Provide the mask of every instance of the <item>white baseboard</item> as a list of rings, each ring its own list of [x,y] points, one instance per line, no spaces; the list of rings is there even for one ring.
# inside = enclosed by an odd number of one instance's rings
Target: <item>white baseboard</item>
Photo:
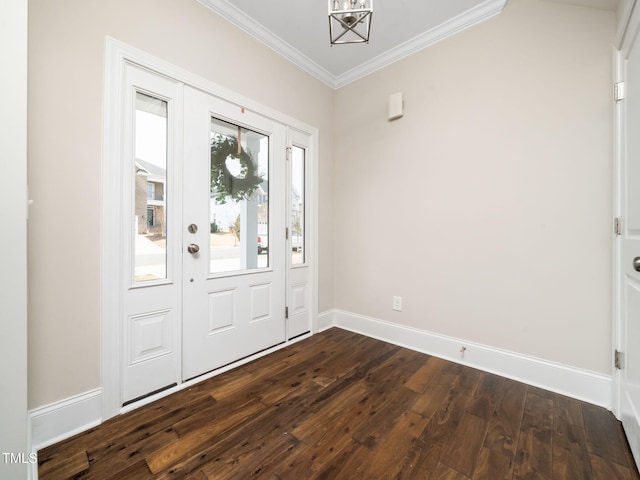
[[[29,420],[31,427],[31,451],[35,451],[58,442],[100,424],[102,419],[102,389],[99,388],[58,402],[35,409],[29,412]]]
[[[612,377],[484,345],[392,323],[340,310],[329,310],[318,315],[318,332],[335,326],[420,352],[432,355],[539,387],[611,409]],[[31,451],[36,451],[100,424],[102,420],[102,388],[94,390],[30,411],[29,420],[31,427]],[[459,351],[463,344],[466,348],[463,355]]]
[[[593,372],[537,358],[423,330],[400,325],[345,311],[334,309],[322,313],[320,317],[325,328],[335,326],[420,352],[432,355],[522,382],[610,409],[612,405],[612,380],[611,376]],[[462,346],[467,347],[463,354],[459,352]]]
[[[317,332],[321,332],[335,326],[334,321],[334,310],[329,310],[324,312],[323,312],[318,315],[317,326]]]

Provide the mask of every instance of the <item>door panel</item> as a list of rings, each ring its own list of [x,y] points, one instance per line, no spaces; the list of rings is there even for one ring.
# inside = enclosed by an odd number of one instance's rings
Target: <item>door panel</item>
[[[122,232],[124,292],[121,330],[122,334],[122,360],[123,370],[121,403],[125,403],[152,392],[179,383],[181,379],[181,346],[179,341],[181,324],[181,255],[178,249],[181,239],[175,226],[181,223],[180,196],[175,194],[175,187],[181,180],[179,122],[180,85],[176,82],[132,65],[125,65],[124,117],[122,150],[123,168],[121,183],[124,198],[132,199],[124,204]],[[153,212],[153,219],[149,218],[149,212]]]
[[[183,378],[189,379],[285,341],[285,220],[285,176],[286,130],[283,125],[190,87],[185,87],[185,173],[183,242],[184,246],[183,329]],[[189,245],[197,245],[198,252],[189,253]],[[261,248],[257,237],[266,244]],[[258,177],[254,182],[249,181],[251,176]]]
[[[626,74],[627,93],[623,105],[625,115],[623,116],[624,146],[622,150],[621,183],[622,234],[620,238],[620,264],[617,269],[620,274],[620,290],[621,302],[620,309],[619,348],[622,353],[618,382],[618,396],[620,407],[620,419],[624,427],[632,451],[638,464],[640,464],[640,341],[640,273],[635,269],[636,258],[640,260],[640,69],[640,47],[636,38],[624,63]]]
[[[289,133],[291,151],[288,164],[289,176],[289,211],[288,226],[289,236],[287,249],[288,253],[288,286],[287,297],[288,313],[287,338],[291,339],[310,331],[312,314],[311,299],[311,288],[308,249],[309,244],[306,225],[308,202],[308,191],[309,137],[293,130]]]

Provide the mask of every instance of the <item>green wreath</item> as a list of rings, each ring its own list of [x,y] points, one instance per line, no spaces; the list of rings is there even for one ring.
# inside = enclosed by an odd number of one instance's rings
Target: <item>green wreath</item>
[[[232,137],[217,136],[212,139],[211,148],[211,192],[216,195],[217,203],[225,203],[229,198],[235,201],[248,199],[263,181],[262,177],[257,172],[257,165],[250,152],[238,148],[237,139]],[[241,170],[237,176],[230,172],[226,163],[229,158],[239,159]]]

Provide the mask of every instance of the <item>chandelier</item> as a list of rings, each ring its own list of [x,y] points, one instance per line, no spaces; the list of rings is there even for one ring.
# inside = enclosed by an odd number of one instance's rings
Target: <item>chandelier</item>
[[[337,44],[358,43],[368,43],[369,39],[370,27],[373,10],[373,0],[328,0],[329,14],[330,37],[331,45]]]

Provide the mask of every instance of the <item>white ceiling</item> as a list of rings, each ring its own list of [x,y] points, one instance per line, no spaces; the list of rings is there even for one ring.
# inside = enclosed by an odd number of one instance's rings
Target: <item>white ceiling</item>
[[[508,0],[373,0],[373,14],[369,44],[353,44],[329,46],[328,0],[197,0],[331,87],[338,88],[477,23],[500,13]],[[610,10],[615,10],[618,0],[551,0],[560,2]]]

